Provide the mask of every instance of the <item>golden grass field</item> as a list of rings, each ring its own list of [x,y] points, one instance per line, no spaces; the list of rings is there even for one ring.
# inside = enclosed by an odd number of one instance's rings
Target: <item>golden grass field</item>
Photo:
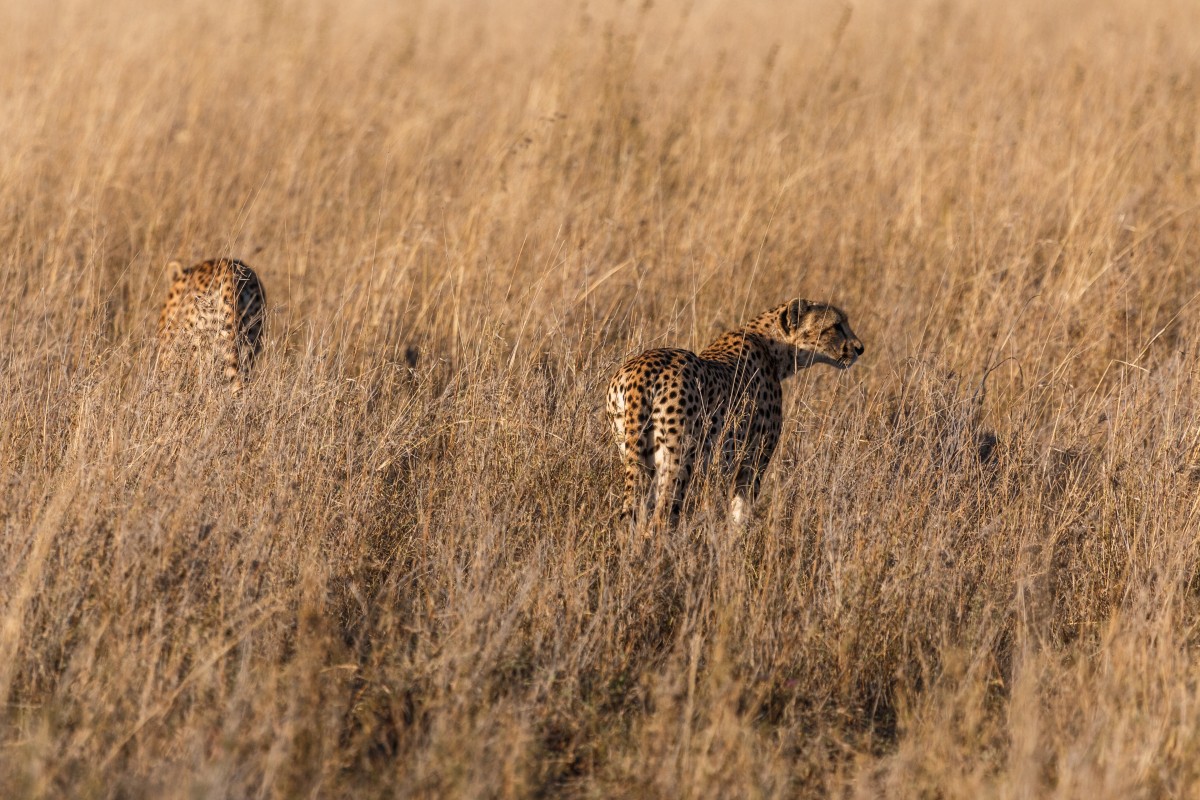
[[[1200,237],[1200,6],[1189,2],[798,2],[272,1],[230,3],[60,0],[0,10],[0,520],[0,796],[47,797],[1156,797],[1200,794]],[[785,432],[748,529],[737,533],[708,493],[680,528],[644,540],[619,523],[620,466],[602,411],[606,380],[630,353],[660,344],[698,348],[722,330],[796,295],[843,305],[868,351],[851,371],[812,368],[786,386]],[[240,256],[261,275],[269,301],[265,352],[243,397],[214,387],[172,393],[154,373],[154,329],[168,261]]]

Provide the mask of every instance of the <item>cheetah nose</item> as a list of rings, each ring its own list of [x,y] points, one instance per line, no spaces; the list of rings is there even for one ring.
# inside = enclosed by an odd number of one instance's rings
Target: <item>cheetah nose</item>
[[[855,341],[853,345],[856,355],[860,356],[864,353],[865,349],[860,341]]]

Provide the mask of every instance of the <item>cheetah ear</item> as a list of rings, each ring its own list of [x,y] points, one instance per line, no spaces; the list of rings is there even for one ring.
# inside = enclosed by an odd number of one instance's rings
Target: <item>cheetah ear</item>
[[[173,259],[167,266],[167,273],[169,281],[174,281],[180,278],[184,271],[181,262]]]
[[[785,333],[789,333],[799,326],[801,320],[808,310],[809,304],[804,299],[797,299],[790,302],[780,313],[779,321],[781,328]]]

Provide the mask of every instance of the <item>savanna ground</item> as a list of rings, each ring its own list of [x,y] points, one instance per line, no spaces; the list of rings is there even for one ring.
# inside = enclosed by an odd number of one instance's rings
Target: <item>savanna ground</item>
[[[91,3],[11,4],[0,13],[0,520],[0,786],[5,797],[759,796],[1152,797],[1200,792],[1200,548],[1198,543],[1200,7],[1188,2],[811,2],[429,2]],[[603,384],[626,355],[652,345],[696,346],[755,312],[797,295],[845,306],[868,352],[849,372],[815,368],[788,386],[785,435],[749,529],[735,533],[705,491],[687,525],[645,541],[617,523],[619,464],[602,414]],[[176,394],[154,376],[152,335],[169,259],[238,255],[258,269],[269,295],[268,346],[244,398],[212,387]]]

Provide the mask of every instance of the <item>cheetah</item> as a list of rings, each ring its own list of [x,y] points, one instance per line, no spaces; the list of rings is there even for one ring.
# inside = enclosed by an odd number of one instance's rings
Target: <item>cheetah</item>
[[[202,367],[218,361],[235,394],[240,391],[260,349],[264,318],[265,295],[258,277],[249,266],[238,260],[219,258],[202,262],[185,269],[177,260],[168,265],[170,287],[158,323],[159,367],[170,369],[176,365],[180,350],[185,346],[190,350],[193,365]]]
[[[698,459],[705,465],[719,444],[720,463],[733,480],[732,517],[736,525],[742,525],[760,488],[761,478],[779,442],[782,424],[782,380],[818,362],[843,369],[852,366],[865,349],[852,331],[846,313],[831,305],[796,299],[764,312],[741,327],[721,335],[698,354],[682,349],[653,349],[628,360],[609,381],[607,410],[624,464],[623,516],[634,524],[643,519],[658,525],[677,522]]]

